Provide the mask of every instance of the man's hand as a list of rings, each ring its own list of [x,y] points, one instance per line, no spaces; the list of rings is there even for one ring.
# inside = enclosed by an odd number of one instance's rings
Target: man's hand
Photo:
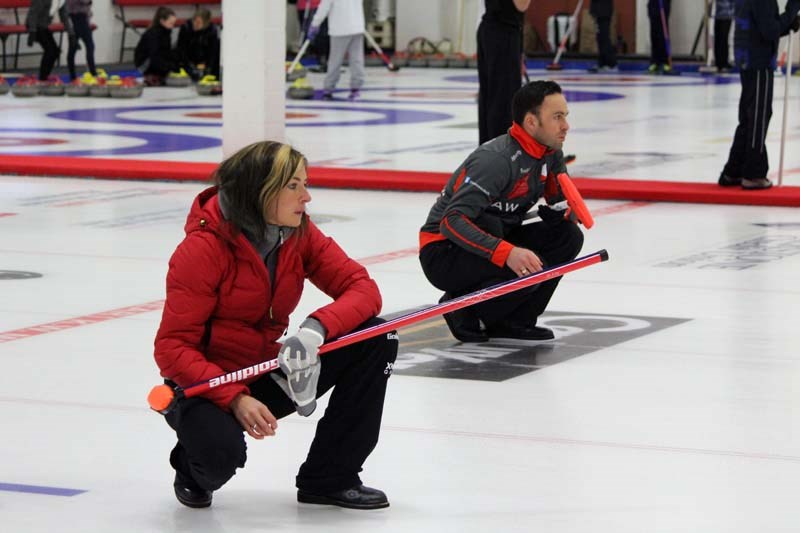
[[[319,33],[321,27],[317,26],[313,26],[313,25],[309,27],[306,37],[307,39],[308,40],[313,42]]]
[[[797,15],[794,20],[790,26],[791,31],[795,32],[800,31],[800,15]]]
[[[297,412],[302,416],[309,416],[316,409],[316,394],[320,371],[320,365],[318,355],[319,348],[324,341],[324,335],[315,328],[307,325],[311,318],[303,324],[295,335],[286,339],[278,355],[278,360],[281,370],[286,374],[286,379],[276,374],[271,374],[272,379],[286,392],[295,404]],[[314,321],[317,326],[321,327],[318,322]]]
[[[506,265],[519,276],[522,277],[543,270],[543,265],[541,259],[533,252],[527,249],[519,247],[514,247],[511,251],[506,261]]]
[[[562,210],[554,209],[549,206],[541,203],[538,208],[538,215],[543,222],[549,226],[554,226],[564,221],[565,212]]]
[[[265,405],[256,399],[246,394],[239,394],[230,404],[231,410],[237,420],[251,437],[260,440],[267,436],[274,436],[278,425],[276,418]]]

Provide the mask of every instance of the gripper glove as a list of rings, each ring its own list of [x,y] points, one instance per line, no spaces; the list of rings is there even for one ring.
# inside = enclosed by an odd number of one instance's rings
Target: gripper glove
[[[286,339],[278,355],[278,362],[287,379],[275,374],[271,374],[272,378],[294,402],[297,412],[302,416],[310,416],[316,408],[316,393],[321,368],[318,355],[319,348],[324,342],[324,327],[317,321],[313,319],[307,319],[300,327],[295,335]]]

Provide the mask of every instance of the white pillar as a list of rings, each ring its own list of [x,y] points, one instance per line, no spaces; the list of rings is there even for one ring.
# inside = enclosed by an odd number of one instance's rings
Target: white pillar
[[[225,158],[250,143],[263,140],[285,141],[285,100],[286,2],[275,0],[236,0],[221,3],[224,22],[222,54],[223,74],[223,153]]]

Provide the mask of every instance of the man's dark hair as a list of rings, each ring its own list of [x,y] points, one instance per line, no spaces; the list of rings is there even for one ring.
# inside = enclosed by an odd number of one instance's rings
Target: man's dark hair
[[[539,80],[535,80],[523,85],[514,95],[512,101],[512,118],[515,123],[522,125],[526,114],[531,113],[538,116],[541,105],[546,97],[553,94],[562,94],[562,89],[555,81]]]

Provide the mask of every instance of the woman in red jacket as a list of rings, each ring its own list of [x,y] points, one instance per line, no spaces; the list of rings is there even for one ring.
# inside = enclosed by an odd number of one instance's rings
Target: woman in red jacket
[[[176,472],[174,487],[177,500],[190,507],[209,507],[213,491],[225,484],[246,461],[245,433],[258,440],[277,434],[278,419],[296,411],[305,417],[313,412],[318,397],[334,388],[306,459],[296,478],[298,501],[362,509],[388,507],[385,493],[362,485],[358,472],[378,440],[386,386],[398,350],[397,334],[379,336],[333,351],[319,360],[316,352],[324,341],[376,323],[381,304],[380,291],[363,266],[348,257],[337,244],[318,229],[305,212],[309,200],[305,157],[288,145],[267,141],[249,145],[223,162],[215,173],[216,186],[203,191],[194,201],[185,226],[186,235],[170,259],[166,287],[167,294],[161,324],[155,340],[155,359],[166,382],[185,387],[277,356],[281,370],[246,381],[227,384],[198,397],[185,399],[167,415],[167,421],[179,439],[169,459]],[[334,300],[312,313],[282,345],[277,342],[289,326],[289,316],[298,304],[306,277]]]

